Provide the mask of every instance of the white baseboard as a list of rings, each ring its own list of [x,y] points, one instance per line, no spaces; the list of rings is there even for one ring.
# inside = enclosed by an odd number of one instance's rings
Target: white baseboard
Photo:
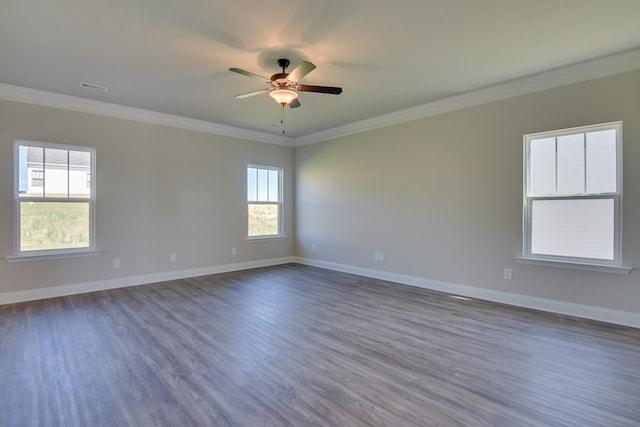
[[[640,313],[635,313],[561,301],[493,290],[465,285],[451,283],[371,269],[329,262],[314,259],[295,257],[294,262],[307,265],[384,280],[462,296],[554,313],[638,328],[640,328]]]
[[[0,293],[0,305],[71,295],[186,278],[284,264],[292,262],[404,284],[447,293],[559,314],[606,322],[631,327],[640,328],[640,314],[629,312],[511,293],[440,281],[371,269],[300,257],[277,258],[166,272],[111,279],[75,284],[4,293]]]
[[[83,283],[4,293],[0,293],[0,305],[71,295],[104,290],[140,285],[220,273],[284,264],[294,262],[294,257],[279,258],[260,260],[191,269],[141,275]]]

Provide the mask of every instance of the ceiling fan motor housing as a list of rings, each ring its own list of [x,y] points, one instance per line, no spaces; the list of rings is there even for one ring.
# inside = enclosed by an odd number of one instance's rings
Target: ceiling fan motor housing
[[[290,61],[285,58],[280,58],[277,62],[282,69],[282,73],[277,73],[271,76],[272,85],[275,87],[280,87],[288,85],[288,79],[289,73],[285,72],[286,68],[290,65]]]
[[[286,73],[282,72],[284,73],[277,73],[271,76],[272,85],[277,86],[275,87],[280,86],[288,84],[287,83],[287,79],[290,73]]]

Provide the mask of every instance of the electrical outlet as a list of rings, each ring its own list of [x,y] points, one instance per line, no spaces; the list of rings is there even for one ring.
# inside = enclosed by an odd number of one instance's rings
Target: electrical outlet
[[[314,252],[316,251],[316,246],[315,244],[311,244],[311,251]]]
[[[118,258],[114,258],[113,261],[113,268],[120,268],[121,264],[121,260]]]
[[[237,248],[232,248],[231,250],[231,254],[232,256],[236,256],[237,254]]]
[[[512,269],[510,268],[504,268],[503,275],[504,279],[507,280],[511,280],[512,278]]]
[[[171,253],[169,259],[170,257],[170,262],[176,262],[177,256],[177,254],[175,253]]]
[[[384,253],[380,252],[374,252],[374,261],[379,262],[384,262]]]

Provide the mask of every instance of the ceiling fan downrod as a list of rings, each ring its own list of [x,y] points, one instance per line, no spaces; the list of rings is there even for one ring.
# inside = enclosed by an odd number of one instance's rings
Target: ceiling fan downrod
[[[284,58],[281,58],[277,60],[278,65],[282,68],[282,72],[284,75],[286,68],[290,65],[290,61],[288,59]]]

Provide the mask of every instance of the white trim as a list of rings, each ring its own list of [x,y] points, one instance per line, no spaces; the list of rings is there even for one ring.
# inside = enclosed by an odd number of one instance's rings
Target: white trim
[[[0,99],[64,109],[166,126],[287,146],[300,146],[419,119],[499,100],[634,70],[640,69],[640,48],[600,58],[494,85],[414,107],[293,138],[229,126],[216,123],[82,98],[0,83]]]
[[[634,70],[640,69],[640,49],[628,51],[521,78],[468,92],[414,107],[348,124],[314,133],[294,138],[295,146],[305,145],[402,123],[474,106],[549,89]]]
[[[369,277],[461,296],[479,299],[542,311],[588,319],[633,327],[640,328],[640,313],[629,312],[550,299],[530,296],[440,281],[371,269],[306,258],[296,257],[293,262],[307,265]]]
[[[74,256],[94,255],[100,253],[96,248],[96,153],[95,147],[28,140],[15,140],[13,150],[13,171],[14,181],[13,185],[14,213],[13,229],[14,233],[14,255],[5,258],[8,262],[52,258],[60,258]],[[89,245],[85,247],[59,248],[44,250],[26,251],[21,250],[21,203],[84,203],[88,205],[89,215]],[[47,195],[46,186],[46,177],[44,178],[42,195],[28,195],[21,198],[20,191],[20,173],[22,165],[20,165],[20,150],[23,146],[25,149],[24,153],[27,157],[28,147],[62,150],[67,152],[67,197],[52,197]],[[89,177],[91,178],[88,198],[73,197],[69,196],[69,187],[71,180],[69,168],[70,164],[69,151],[85,152],[90,154]],[[47,167],[46,150],[44,151],[42,168],[46,176]],[[28,172],[28,160],[25,156],[25,167]]]
[[[245,241],[248,242],[268,241],[279,240],[286,240],[287,236],[285,235],[260,235],[256,236],[249,236],[245,237]]]
[[[572,262],[549,259],[538,258],[527,256],[522,256],[520,257],[516,257],[517,262],[524,264],[535,265],[539,266],[552,267],[572,269],[592,271],[629,275],[633,268],[620,265],[615,265],[599,264],[583,262]]]
[[[277,258],[166,272],[104,280],[77,284],[34,289],[23,291],[0,293],[0,305],[30,301],[112,289],[155,283],[192,277],[292,263],[296,263],[364,276],[471,298],[475,298],[505,304],[621,325],[640,328],[640,313],[629,312],[523,295],[428,279],[418,277],[300,257],[284,257]]]
[[[250,241],[276,239],[283,239],[287,236],[284,235],[284,202],[283,198],[284,194],[284,168],[277,166],[260,165],[249,163],[246,168],[246,174],[245,189],[247,189],[245,196],[247,203],[247,234],[245,240]],[[249,205],[277,205],[278,209],[278,215],[277,222],[279,234],[266,235],[249,235]],[[259,197],[259,170],[274,171],[278,173],[278,199],[276,202],[272,201],[250,200],[249,191],[248,173],[249,169],[256,169],[256,182],[255,187],[257,200]],[[267,193],[269,193],[269,180],[267,177]]]
[[[101,255],[102,251],[100,250],[89,250],[77,249],[75,250],[60,250],[44,252],[46,251],[38,251],[34,253],[23,252],[19,255],[8,256],[4,258],[8,262],[18,262],[42,260],[56,259],[80,257]]]
[[[522,256],[518,258],[521,262],[537,265],[541,265],[624,274],[629,274],[632,268],[622,266],[622,201],[623,163],[622,148],[623,142],[622,135],[623,121],[612,122],[527,134],[523,136],[523,240]],[[613,204],[613,252],[611,261],[585,258],[533,253],[532,249],[533,233],[533,203],[549,200],[561,201],[584,200],[611,200]],[[587,193],[587,178],[589,170],[584,163],[584,184],[583,193],[571,194],[565,194],[558,191],[558,138],[570,135],[583,135],[583,148],[585,163],[588,156],[586,141],[587,134],[606,130],[615,130],[616,168],[616,191],[595,193]],[[556,149],[556,175],[555,179],[556,187],[554,192],[550,194],[531,194],[531,148],[533,141],[547,138],[553,139]]]
[[[196,131],[206,133],[234,137],[280,145],[293,146],[293,138],[229,126],[216,123],[142,109],[82,98],[23,87],[0,83],[0,99],[50,107],[111,117]]]
[[[166,281],[213,274],[284,264],[293,262],[293,257],[283,257],[245,262],[182,270],[102,280],[98,281],[59,286],[49,287],[20,291],[0,293],[0,305],[30,301],[105,290],[148,284]]]

